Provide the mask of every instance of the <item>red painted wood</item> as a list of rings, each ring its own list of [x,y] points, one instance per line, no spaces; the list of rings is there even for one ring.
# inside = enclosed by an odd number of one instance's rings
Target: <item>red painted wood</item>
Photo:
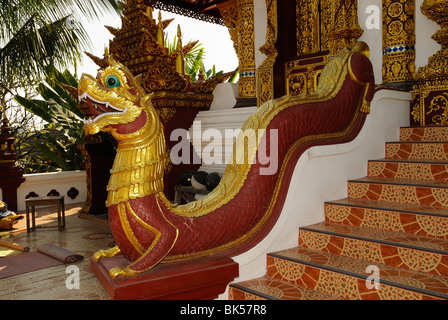
[[[117,256],[117,257],[95,261],[92,257],[90,261],[91,268],[111,298],[115,300],[189,300],[214,299],[224,292],[228,284],[236,278],[239,274],[238,264],[228,257],[220,256],[213,256],[197,259],[157,265],[157,267],[147,272],[133,276],[128,278],[120,277],[113,279],[109,276],[109,270],[114,267],[119,266],[124,267],[130,264],[124,256]]]

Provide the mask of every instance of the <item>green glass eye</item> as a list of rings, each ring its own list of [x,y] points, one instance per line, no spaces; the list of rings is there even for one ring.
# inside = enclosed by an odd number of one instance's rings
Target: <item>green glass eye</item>
[[[114,88],[119,86],[120,84],[120,82],[117,76],[113,75],[111,75],[106,78],[106,85],[110,88]]]

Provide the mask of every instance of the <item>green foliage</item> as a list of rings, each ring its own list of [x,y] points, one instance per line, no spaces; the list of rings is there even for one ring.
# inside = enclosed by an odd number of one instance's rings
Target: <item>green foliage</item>
[[[25,152],[20,154],[17,160],[19,164],[21,163],[26,173],[62,170],[79,170],[84,158],[77,146],[84,143],[83,116],[77,107],[78,103],[59,83],[76,87],[78,82],[74,76],[67,70],[62,73],[53,67],[47,67],[45,71],[47,75],[45,81],[39,84],[36,89],[44,100],[36,99],[29,99],[16,95],[15,100],[27,110],[42,119],[45,123],[43,130],[33,133],[27,141],[22,147]]]
[[[201,45],[203,44],[199,43],[194,46],[192,50],[186,54],[185,59],[185,73],[191,76],[190,77],[191,81],[197,81],[201,69],[206,79],[219,75],[223,74],[225,72],[223,70],[216,72],[216,68],[214,64],[212,68],[207,70],[204,64],[203,59],[206,55],[205,50]],[[165,45],[169,50],[170,54],[176,51],[177,40],[177,36],[176,34],[171,42],[166,35],[165,37]],[[228,82],[235,82],[237,75],[237,68],[234,74],[229,78]],[[189,40],[187,45],[193,42],[193,40]]]
[[[10,88],[16,88],[20,86],[26,86],[31,82],[40,81],[45,74],[45,66],[54,65],[65,68],[74,65],[80,58],[81,52],[89,46],[89,39],[87,33],[80,23],[76,23],[78,19],[84,18],[89,19],[98,18],[108,12],[119,12],[120,8],[116,0],[73,0],[69,1],[63,0],[0,0],[0,84]]]

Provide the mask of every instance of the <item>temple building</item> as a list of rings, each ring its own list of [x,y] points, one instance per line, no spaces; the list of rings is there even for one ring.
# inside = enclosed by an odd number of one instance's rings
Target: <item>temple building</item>
[[[86,117],[86,143],[80,147],[87,157],[80,197],[67,201],[83,203],[78,217],[93,221],[106,215],[117,246],[85,258],[99,283],[111,299],[358,300],[448,299],[448,0],[125,0],[120,28],[105,27],[114,35],[102,57],[89,54],[104,74],[80,80],[80,108]],[[235,73],[231,69],[216,77],[191,79],[185,70],[185,56],[195,44],[181,43],[182,25],[178,29],[178,42],[173,53],[164,44],[164,29],[174,21],[163,19],[165,10],[227,28],[239,63],[237,84],[226,82]],[[108,121],[108,104],[97,97],[116,99],[112,91],[139,106],[128,122]],[[218,175],[221,180],[213,190],[182,183],[181,176],[187,172],[197,184],[195,171]],[[257,145],[250,148],[250,134],[240,146],[237,139],[215,141],[240,128],[257,133]],[[178,142],[169,139],[178,128],[188,134],[187,161],[176,162],[180,156]],[[129,94],[108,85],[107,75],[126,81]],[[31,189],[23,191],[29,177],[24,174],[25,180],[18,189],[18,209]],[[12,154],[3,138],[0,165]],[[144,108],[148,100],[140,95],[150,96],[151,107]],[[239,147],[245,150],[238,159]],[[127,114],[121,108],[113,112]]]

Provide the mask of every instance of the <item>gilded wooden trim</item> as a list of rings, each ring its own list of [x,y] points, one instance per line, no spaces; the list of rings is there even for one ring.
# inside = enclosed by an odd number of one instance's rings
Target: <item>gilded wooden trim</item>
[[[238,0],[238,27],[239,35],[238,40],[239,76],[239,98],[243,99],[246,98],[256,98],[256,78],[255,55],[255,37],[254,14],[254,7],[253,0]]]
[[[278,53],[275,47],[277,40],[278,29],[277,16],[277,0],[266,0],[267,18],[266,43],[258,49],[267,56],[263,63],[258,67],[257,74],[257,105],[260,106],[267,101],[274,98],[274,78],[273,69]]]
[[[415,44],[416,40],[415,31],[415,0],[384,0],[383,3],[383,62],[382,69],[383,83],[391,83],[412,81],[415,70]]]

